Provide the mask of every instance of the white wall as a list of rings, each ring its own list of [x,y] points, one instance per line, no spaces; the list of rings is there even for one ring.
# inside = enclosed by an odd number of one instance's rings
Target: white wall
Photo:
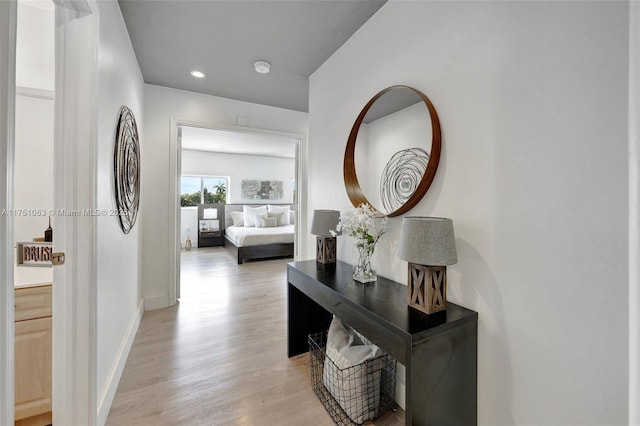
[[[172,177],[172,171],[177,170],[178,158],[177,135],[176,130],[171,128],[172,120],[187,124],[192,123],[232,126],[236,125],[238,116],[248,117],[249,128],[299,134],[305,137],[307,133],[307,114],[299,112],[194,93],[147,84],[144,93],[145,100],[144,123],[145,138],[150,142],[145,147],[145,163],[142,168],[142,183],[141,200],[147,213],[143,226],[143,296],[145,300],[145,308],[158,308],[167,306],[171,303],[170,296],[175,285],[176,266],[175,257],[176,250],[179,246],[177,240],[175,248],[172,241],[178,218],[174,208],[178,195],[177,177]],[[306,141],[303,140],[302,157],[305,158],[305,149]],[[301,189],[305,187],[305,182],[300,182]],[[304,233],[304,228],[298,231]]]
[[[16,48],[16,86],[36,89],[53,91],[55,79],[55,51],[54,47],[55,39],[55,31],[54,6],[51,0],[42,1],[18,2],[18,18]]]
[[[354,120],[369,98],[386,86],[403,83],[421,90],[433,101],[442,123],[443,149],[440,165],[431,189],[410,215],[453,217],[460,263],[449,268],[449,300],[479,311],[478,384],[479,425],[623,425],[628,421],[628,178],[628,2],[414,2],[390,1],[310,78],[308,211],[319,208],[349,209],[347,194],[325,189],[342,186],[342,152]],[[380,274],[406,283],[406,264],[397,259],[395,247],[402,218],[389,220],[389,231],[374,258]],[[349,261],[355,259],[347,237],[339,238],[339,258]],[[313,241],[305,235],[306,258],[313,258]]]
[[[119,381],[122,370],[142,312],[139,305],[141,300],[140,280],[141,276],[140,259],[142,227],[144,212],[141,208],[138,214],[137,221],[129,234],[122,233],[117,216],[110,215],[97,217],[97,369],[98,415],[99,423],[104,423]],[[96,208],[109,211],[115,209],[113,165],[113,154],[118,116],[122,104],[128,106],[135,115],[140,136],[142,169],[147,165],[143,120],[143,80],[117,1],[99,1],[100,15],[98,94],[98,138],[97,191]]]
[[[53,208],[53,94],[55,72],[54,67],[54,27],[55,19],[52,1],[34,2],[27,4],[21,0],[18,4],[18,16],[16,46],[16,83],[19,87],[16,98],[14,178],[14,207],[18,209],[28,209],[28,213],[14,217],[14,238],[15,242],[32,241],[34,237],[44,237],[44,231],[48,226],[47,212]],[[14,284],[19,285],[52,282],[52,269],[43,267],[16,267],[14,269]]]
[[[48,227],[47,213],[42,217],[38,216],[41,210],[48,212],[53,206],[53,100],[29,96],[16,95],[16,135],[14,202],[17,209],[28,209],[30,214],[26,216],[19,216],[14,219],[14,236],[17,241],[31,241],[35,237],[44,237],[44,230]],[[31,210],[36,210],[37,215],[32,214]]]
[[[181,222],[180,229],[180,242],[183,248],[185,247],[187,235],[187,228],[189,228],[188,234],[191,241],[192,247],[198,247],[198,235],[199,237],[198,228],[198,207],[181,207],[180,222]]]
[[[53,206],[53,123],[54,107],[52,99],[29,96],[17,95],[16,102],[15,147],[14,170],[14,205],[16,209],[26,209],[24,215],[14,216],[14,241],[19,242],[33,241],[34,237],[44,237],[44,232],[48,225],[48,215]],[[52,282],[52,269],[45,267],[16,267],[14,274],[14,285]]]
[[[638,362],[640,358],[640,50],[640,2],[630,2],[630,39],[629,52],[630,58],[629,101],[629,153],[629,287],[629,324],[629,369],[630,382],[629,391],[629,425],[640,426],[640,366]]]
[[[275,200],[271,202],[293,204],[293,187],[292,182],[295,176],[295,159],[263,156],[230,154],[188,150],[182,150],[182,175],[209,176],[229,176],[229,184],[227,199],[227,204],[239,204],[260,203],[260,200],[248,200],[243,198],[241,187],[243,180],[278,180],[283,181],[284,198],[280,200]]]

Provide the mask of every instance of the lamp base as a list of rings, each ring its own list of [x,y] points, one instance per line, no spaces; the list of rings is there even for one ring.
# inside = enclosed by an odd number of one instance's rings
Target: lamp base
[[[408,305],[427,314],[431,314],[446,310],[446,266],[428,266],[408,262]]]
[[[336,264],[336,253],[337,237],[327,237],[317,236],[317,240],[316,249],[317,256],[316,258],[317,262],[324,264]]]

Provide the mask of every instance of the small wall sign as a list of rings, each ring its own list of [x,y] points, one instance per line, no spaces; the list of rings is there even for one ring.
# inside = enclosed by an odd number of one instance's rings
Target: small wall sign
[[[19,242],[17,245],[17,266],[42,267],[48,267],[52,266],[52,242]]]

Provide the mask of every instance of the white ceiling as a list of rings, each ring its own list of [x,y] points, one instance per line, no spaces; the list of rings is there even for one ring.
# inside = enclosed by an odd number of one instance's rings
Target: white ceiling
[[[192,127],[182,127],[182,149],[203,151],[218,152],[233,154],[253,155],[288,158],[295,158],[296,150],[296,140],[294,139],[274,135],[260,134]]]
[[[261,104],[308,112],[309,77],[384,4],[386,0],[203,0],[198,1],[184,0],[163,1],[153,0],[118,0],[146,83],[170,87]],[[266,60],[272,65],[270,74],[258,74],[252,66],[256,60]],[[205,72],[206,77],[202,79],[193,78],[189,72],[195,69]]]

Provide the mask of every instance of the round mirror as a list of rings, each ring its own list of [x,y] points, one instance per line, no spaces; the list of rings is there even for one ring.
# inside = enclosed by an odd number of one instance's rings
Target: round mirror
[[[366,202],[381,214],[391,217],[405,213],[415,206],[429,189],[435,175],[440,158],[441,144],[441,133],[439,120],[433,105],[423,92],[407,86],[391,86],[376,94],[366,105],[355,121],[348,140],[344,160],[344,180],[348,196],[354,207]]]

